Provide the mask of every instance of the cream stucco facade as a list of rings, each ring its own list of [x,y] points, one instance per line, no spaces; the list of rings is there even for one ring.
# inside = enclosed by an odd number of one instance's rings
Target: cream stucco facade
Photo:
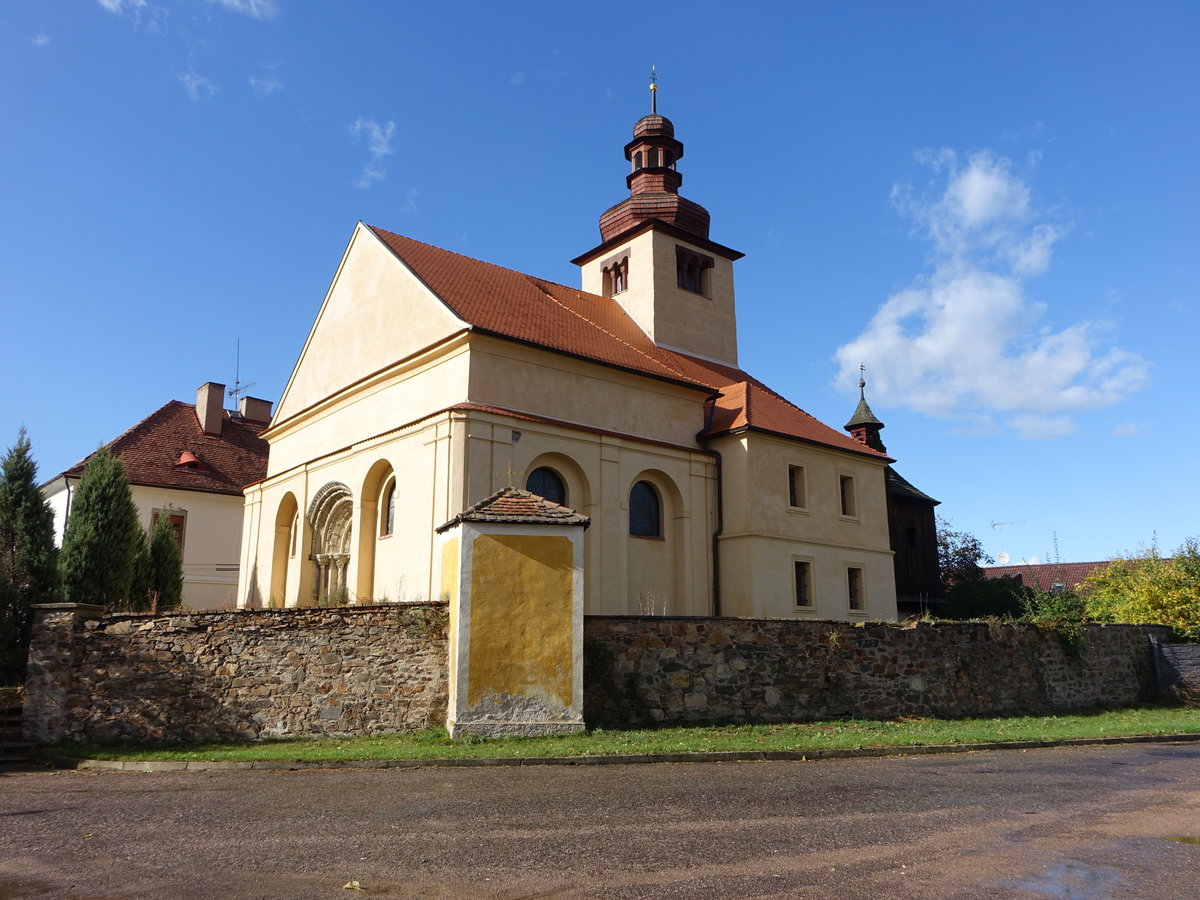
[[[679,225],[613,207],[604,243],[580,257],[582,292],[472,260],[361,224],[356,227],[269,428],[261,434],[271,444],[266,479],[247,488],[237,603],[247,607],[438,600],[446,582],[435,529],[506,486],[524,487],[533,473],[551,478],[561,503],[591,519],[582,541],[584,611],[590,614],[649,614],[890,619],[897,613],[884,484],[887,457],[816,422],[738,369],[733,262],[742,255],[707,239],[707,214],[691,203]],[[671,203],[679,178],[671,167],[634,170],[632,199]],[[666,135],[662,117],[645,117],[634,136]],[[637,185],[656,173],[669,190],[646,194]],[[635,166],[650,156],[626,148]],[[802,472],[801,497],[795,497],[795,473]]]
[[[241,550],[241,529],[245,505],[243,498],[238,496],[134,484],[129,487],[141,526],[148,531],[152,528],[155,514],[161,512],[182,521],[183,604],[197,610],[232,609],[237,606],[238,562]],[[72,495],[80,479],[60,477],[42,488],[55,515],[55,542],[60,546]]]

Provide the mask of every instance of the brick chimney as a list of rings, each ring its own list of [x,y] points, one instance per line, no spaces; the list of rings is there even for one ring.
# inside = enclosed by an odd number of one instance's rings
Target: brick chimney
[[[269,422],[271,417],[272,402],[261,399],[249,397],[240,398],[239,407],[239,413],[243,419],[255,422]]]
[[[225,385],[211,382],[207,382],[199,388],[197,393],[196,412],[197,417],[204,433],[211,435],[220,435],[222,431],[223,417],[223,402]]]

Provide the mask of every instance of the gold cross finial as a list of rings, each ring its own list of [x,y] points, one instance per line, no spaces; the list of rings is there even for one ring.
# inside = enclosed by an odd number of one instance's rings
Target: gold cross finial
[[[508,462],[506,471],[498,473],[496,474],[503,476],[507,479],[507,488],[514,488],[514,484],[513,480],[514,474],[519,474],[514,472],[511,458]]]
[[[652,114],[656,114],[656,109],[657,77],[655,66],[652,64],[650,76],[650,84],[649,88],[651,93],[652,103]]]

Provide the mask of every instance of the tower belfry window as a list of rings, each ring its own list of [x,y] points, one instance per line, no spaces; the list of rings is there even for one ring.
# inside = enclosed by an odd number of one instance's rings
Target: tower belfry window
[[[677,264],[677,286],[681,289],[706,296],[710,295],[709,275],[714,263],[712,257],[705,256],[680,246],[676,248]]]
[[[624,291],[628,288],[629,269],[629,257],[625,251],[605,262],[602,268],[603,274],[603,296],[611,297]]]

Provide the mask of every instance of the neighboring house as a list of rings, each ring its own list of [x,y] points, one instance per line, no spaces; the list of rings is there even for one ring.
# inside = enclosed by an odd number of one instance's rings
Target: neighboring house
[[[1026,564],[985,567],[983,571],[986,578],[1008,578],[1018,585],[1044,591],[1061,590],[1080,591],[1086,578],[1095,571],[1109,567],[1110,561],[1099,562]]]
[[[679,195],[682,148],[669,119],[653,114],[639,120],[626,150],[629,196],[600,217],[601,243],[577,258],[583,291],[466,257],[359,222],[264,438],[271,444],[267,477],[247,490],[238,603],[245,607],[438,599],[441,563],[434,530],[509,484],[589,516],[583,554],[585,611],[590,614],[656,614],[894,620],[897,598],[888,518],[887,455],[821,423],[738,367],[733,263],[743,255],[709,239],[709,212]]]
[[[141,524],[149,530],[161,515],[169,515],[181,547],[184,573],[183,602],[193,609],[233,608],[235,603],[245,484],[260,480],[266,472],[268,445],[259,436],[270,418],[270,402],[243,397],[237,412],[223,410],[224,384],[208,383],[199,388],[197,403],[169,402],[105,446],[123,462]],[[89,459],[83,460],[41,486],[55,514],[56,543],[60,545],[72,497]]]
[[[913,486],[890,465],[886,469],[887,504],[890,545],[893,552],[898,611],[903,614],[921,615],[944,602],[938,559],[935,507],[941,503]],[[881,439],[880,432],[885,426],[874,414],[865,400],[865,380],[860,376],[860,401],[851,419],[844,427],[854,438],[885,454],[887,450]]]

